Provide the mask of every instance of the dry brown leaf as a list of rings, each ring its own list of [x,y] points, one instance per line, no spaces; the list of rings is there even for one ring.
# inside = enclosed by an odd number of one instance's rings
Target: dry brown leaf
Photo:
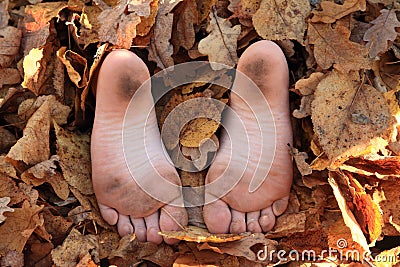
[[[82,235],[77,229],[72,229],[68,236],[64,241],[63,244],[55,248],[51,253],[52,259],[57,266],[64,267],[72,267],[77,265],[77,259],[81,258],[89,252],[95,262],[99,263],[99,251],[98,236],[89,234],[90,235]]]
[[[105,230],[100,232],[99,237],[99,258],[102,259],[108,258],[112,251],[116,249],[121,238],[117,232],[108,230]]]
[[[67,235],[68,234],[73,223],[62,216],[58,216],[54,215],[53,214],[50,210],[45,208],[41,213],[44,219],[44,226],[45,228],[52,237],[53,242],[59,244],[64,240]]]
[[[50,34],[50,23],[49,23],[52,18],[57,17],[59,12],[64,8],[68,6],[66,2],[49,2],[47,3],[41,3],[33,5],[27,5],[25,9],[24,18],[24,35],[22,47],[25,55],[29,53],[31,49],[36,48],[40,48],[44,46]]]
[[[38,163],[49,159],[50,155],[50,143],[49,136],[51,121],[51,115],[50,113],[51,105],[50,101],[45,101],[39,108],[31,117],[28,122],[23,132],[23,135],[11,149],[7,155],[7,158],[12,160],[15,164],[19,161],[22,161],[28,165],[33,165]]]
[[[224,253],[235,256],[240,257],[244,257],[251,261],[258,261],[255,252],[250,248],[257,244],[262,244],[264,249],[265,246],[267,251],[275,250],[278,243],[277,241],[267,239],[262,233],[256,233],[239,240],[232,242],[228,242],[217,244],[210,245],[206,243],[201,245],[199,248],[200,251],[204,249],[211,249],[216,252],[223,254]],[[263,263],[268,263],[269,258],[267,256],[267,260]]]
[[[9,197],[10,199],[10,205],[18,204],[24,200],[28,200],[28,199],[24,194],[17,186],[13,179],[12,179],[8,176],[4,174],[0,174],[0,198]]]
[[[300,44],[304,44],[304,34],[307,27],[306,22],[306,17],[308,16],[311,8],[308,0],[302,0],[298,1],[294,0],[285,1],[283,0],[262,0],[259,8],[252,18],[253,20],[254,27],[259,35],[263,38],[269,40],[281,40],[288,39],[297,40]]]
[[[400,176],[400,157],[396,156],[385,157],[383,156],[376,159],[358,158],[351,158],[344,164],[349,165],[359,169],[377,176],[379,178],[382,176]]]
[[[195,0],[187,0],[182,3],[178,8],[174,15],[176,22],[176,29],[172,33],[172,37],[171,42],[174,46],[174,53],[177,53],[180,47],[182,47],[187,50],[190,50],[193,46],[195,42],[195,32],[194,25],[197,24],[198,20],[197,5]]]
[[[145,36],[149,33],[155,22],[158,11],[159,5],[158,7],[159,1],[157,0],[153,0],[150,4],[150,14],[147,16],[141,16],[141,21],[137,26],[136,31],[137,29],[137,35],[140,36]]]
[[[311,20],[313,22],[333,23],[337,20],[354,12],[359,11],[366,11],[366,0],[347,0],[342,4],[337,4],[333,2],[327,1],[322,1],[320,4],[322,11],[313,10],[313,16]]]
[[[108,8],[102,11],[98,17],[98,21],[102,24],[101,25],[98,31],[99,40],[102,42],[109,42],[117,46],[122,48],[129,49],[132,43],[132,39],[136,36],[136,27],[140,22],[140,16],[133,12],[125,12],[127,11],[129,0],[123,0],[118,3],[118,5],[112,8]]]
[[[381,144],[385,143],[382,138],[388,138],[391,130],[390,126],[393,122],[389,113],[389,109],[383,95],[374,88],[368,85],[362,85],[357,73],[350,73],[350,75],[342,74],[336,71],[332,71],[319,84],[314,94],[315,98],[312,104],[312,119],[314,126],[314,130],[318,136],[319,142],[323,150],[330,160],[344,159],[350,156],[355,156],[368,152],[367,149],[379,149]]]
[[[12,164],[5,159],[7,158],[3,155],[0,155],[0,172],[1,174],[5,174],[10,177],[17,179],[19,179],[17,175],[16,170]]]
[[[90,147],[89,142],[89,136],[85,135],[78,135],[72,132],[66,131],[56,124],[54,124],[57,140],[57,154],[59,157],[59,161],[65,180],[72,186],[78,189],[82,193],[86,195],[93,194],[93,189],[91,179]]]
[[[11,65],[15,58],[18,53],[20,46],[22,34],[21,30],[18,29],[14,27],[8,26],[7,26],[3,28],[0,27],[0,68],[5,68]]]
[[[4,223],[0,225],[0,256],[4,256],[9,250],[14,250],[18,252],[22,252],[24,248],[25,244],[33,232],[37,227],[43,223],[40,219],[38,214],[43,208],[36,205],[31,205],[25,200],[21,208],[14,208],[14,212],[6,214],[7,219]]]
[[[330,24],[319,24],[309,23],[308,34],[309,43],[314,45],[314,54],[317,64],[324,69],[329,69],[333,64],[333,67],[342,72],[348,72],[352,70],[367,69],[371,69],[371,62],[367,55],[368,53],[367,49],[361,45],[350,41],[349,38],[351,32],[346,27],[338,25],[334,26]]]
[[[368,243],[358,223],[353,214],[349,208],[343,195],[343,194],[339,188],[339,186],[335,179],[331,176],[335,173],[330,171],[330,176],[328,181],[331,186],[333,190],[334,195],[337,201],[342,214],[342,216],[346,226],[350,229],[351,233],[352,240],[356,242],[360,245],[364,252],[369,252]]]
[[[21,178],[25,183],[29,184],[33,184],[34,186],[38,186],[46,182],[50,184],[59,198],[66,200],[69,195],[69,190],[68,183],[64,179],[62,175],[58,172],[56,172],[57,167],[55,163],[59,161],[58,156],[52,156],[49,160],[39,163],[25,171],[25,172],[21,174]]]
[[[34,48],[30,50],[28,55],[25,56],[23,62],[24,76],[24,80],[21,85],[25,88],[27,88],[36,95],[39,95],[43,93],[43,88],[47,78],[46,75],[46,70],[48,66],[51,56],[50,52],[51,48],[50,46],[45,46],[47,47],[38,49]]]
[[[24,264],[24,255],[22,252],[12,251],[8,251],[6,255],[2,258],[1,257],[0,265],[3,266],[19,267],[23,267],[27,265]]]
[[[303,96],[312,95],[316,89],[318,85],[323,78],[325,74],[321,72],[314,72],[307,78],[303,78],[297,81],[295,85],[295,90],[298,90],[301,95]]]
[[[205,229],[193,226],[189,226],[184,229],[186,230],[178,231],[163,231],[158,233],[165,237],[170,238],[174,238],[179,240],[183,240],[193,242],[198,242],[198,243],[202,242],[223,243],[225,242],[239,240],[245,237],[250,235],[252,233],[243,233],[239,235],[233,234],[211,234]]]
[[[0,2],[0,29],[5,27],[9,25],[8,24],[10,18],[8,10],[9,5],[9,1],[7,0],[3,0],[5,1]]]
[[[21,76],[19,70],[11,68],[7,68],[1,69],[0,67],[0,88],[4,85],[10,85],[17,84],[21,82]]]
[[[296,213],[285,213],[277,217],[275,226],[274,227],[270,232],[266,233],[265,237],[268,238],[278,238],[290,235],[294,233],[300,232],[304,232],[306,229],[306,225],[307,213],[305,212],[300,212]]]
[[[131,250],[132,243],[136,238],[137,237],[133,234],[132,234],[122,237],[119,241],[118,246],[113,249],[110,253],[108,258],[110,259],[116,257],[118,257],[125,258],[127,253],[129,253],[130,248]]]
[[[4,128],[0,128],[0,153],[4,152],[8,152],[11,147],[17,142],[15,135],[10,132],[6,129]]]
[[[70,79],[78,88],[82,88],[87,86],[88,82],[88,77],[89,75],[87,65],[87,60],[80,55],[70,50],[65,47],[61,47],[57,52],[57,56],[62,62],[65,66]]]
[[[156,62],[158,67],[164,69],[170,67],[174,65],[174,61],[172,58],[173,51],[173,47],[170,41],[172,35],[173,19],[174,15],[170,13],[174,8],[181,0],[173,1],[175,0],[166,0],[159,4],[158,15],[157,13],[156,22],[154,26],[154,31],[153,35],[151,39],[149,50],[149,60]]]
[[[250,20],[251,20],[255,12],[259,9],[260,5],[260,1],[254,0],[230,0],[230,5],[228,6],[228,10],[229,10],[233,13],[232,17],[241,19]]]
[[[306,161],[307,158],[308,160],[308,156],[306,152],[299,152],[298,149],[294,148],[292,148],[292,155],[295,161],[297,167],[299,171],[302,176],[310,175],[312,172],[312,170],[310,166]]]
[[[209,35],[201,40],[198,45],[198,49],[201,54],[207,55],[213,69],[216,70],[220,70],[224,66],[212,64],[213,62],[220,63],[233,67],[237,64],[238,59],[236,49],[237,51],[237,39],[240,34],[241,30],[241,26],[239,25],[232,27],[232,24],[226,19],[218,17],[218,16],[214,10],[210,14],[210,23],[207,28],[207,32],[209,32]]]
[[[10,202],[11,201],[10,197],[4,197],[0,198],[0,224],[4,222],[7,218],[3,213],[6,212],[14,212],[14,209],[11,208],[7,206]]]
[[[400,23],[397,18],[396,13],[393,9],[389,10],[385,9],[380,10],[381,14],[374,20],[370,22],[373,26],[368,29],[365,33],[363,40],[367,42],[366,46],[368,49],[370,58],[374,58],[381,53],[385,52],[389,49],[388,42],[393,41],[397,38],[398,34],[395,28],[400,27]]]
[[[217,1],[215,0],[196,0],[197,4],[198,22],[197,24],[200,25],[204,20],[208,18],[212,8],[215,5]]]
[[[99,42],[98,31],[100,27],[100,22],[98,21],[98,17],[101,12],[101,9],[97,6],[87,6],[85,5],[82,11],[79,22],[80,22],[81,26],[79,33],[80,33],[78,39],[84,46],[84,50],[90,44]]]

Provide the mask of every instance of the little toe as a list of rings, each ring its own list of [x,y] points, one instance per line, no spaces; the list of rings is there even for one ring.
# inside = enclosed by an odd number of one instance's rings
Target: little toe
[[[210,233],[219,234],[224,234],[228,233],[231,222],[232,217],[231,212],[228,206],[225,202],[221,200],[216,201],[211,203],[204,206],[203,213],[204,221]]]
[[[122,237],[126,235],[132,234],[134,231],[133,227],[129,218],[129,216],[123,215],[120,214],[119,217],[117,225],[118,232]]]
[[[288,196],[274,202],[272,206],[273,214],[274,212],[275,216],[278,216],[284,213],[288,206],[289,196]]]
[[[134,227],[134,232],[136,236],[136,237],[139,241],[146,242],[147,240],[147,232],[145,222],[143,218],[132,218],[131,216],[131,220]]]
[[[162,208],[161,207],[160,220],[160,227],[161,231],[177,231],[182,230],[187,226],[188,220],[188,216],[185,208],[183,207],[178,207],[167,205]],[[175,244],[179,242],[179,240],[175,239],[168,238],[164,238],[165,243],[170,244],[170,245]]]
[[[118,219],[119,216],[117,211],[114,209],[99,203],[98,205],[100,210],[100,212],[103,218],[107,223],[111,225],[115,225],[117,223]]]
[[[246,224],[245,219],[246,215],[244,212],[240,212],[232,209],[231,211],[232,217],[230,228],[230,232],[234,234],[238,234],[242,233],[246,231]]]
[[[162,236],[157,233],[160,231],[159,224],[159,216],[158,211],[144,218],[146,224],[147,230],[147,241],[157,244],[160,244],[163,240]]]
[[[275,223],[275,216],[273,212],[271,207],[267,207],[269,208],[266,208],[261,211],[261,215],[259,221],[261,227],[263,231],[263,232],[267,232],[271,230],[274,227]]]
[[[262,231],[261,227],[259,223],[260,213],[260,211],[256,211],[254,212],[248,212],[246,215],[247,231],[254,233],[261,233]]]

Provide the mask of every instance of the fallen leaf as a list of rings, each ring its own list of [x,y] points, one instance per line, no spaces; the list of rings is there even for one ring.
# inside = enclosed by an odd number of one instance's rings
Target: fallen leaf
[[[174,15],[170,13],[178,3],[183,0],[164,0],[159,2],[159,7],[154,28],[154,32],[148,49],[149,53],[149,60],[156,62],[158,67],[164,69],[173,66],[174,62],[172,58],[173,51],[173,47],[170,41],[172,35],[173,19]]]
[[[3,68],[5,69],[0,69],[0,88],[4,86],[2,85],[10,85],[17,84],[21,82],[21,77],[20,73],[17,69],[9,68]]]
[[[368,51],[365,46],[352,42],[349,39],[351,32],[346,27],[338,25],[334,26],[330,24],[319,24],[309,23],[308,32],[308,37],[309,43],[314,45],[314,57],[319,66],[324,69],[328,69],[333,65],[334,68],[342,72],[348,72],[352,70],[367,69],[371,69],[371,62],[367,55]]]
[[[57,52],[58,58],[62,61],[66,68],[70,79],[78,88],[82,88],[87,86],[88,82],[88,77],[89,75],[87,67],[87,60],[80,55],[70,50],[65,47],[61,47]]]
[[[24,79],[21,85],[25,88],[27,88],[31,91],[36,95],[42,94],[43,90],[43,86],[46,80],[45,73],[46,75],[46,70],[49,59],[51,56],[49,53],[49,46],[47,46],[46,50],[43,48],[38,49],[34,48],[30,50],[28,54],[24,58],[23,62],[24,74]]]
[[[198,23],[196,24],[200,25],[204,20],[208,18],[212,8],[216,3],[218,1],[214,0],[196,0],[197,6],[198,19]]]
[[[308,156],[306,152],[299,152],[298,149],[294,148],[292,148],[292,154],[295,161],[297,167],[299,171],[302,176],[310,175],[312,172],[312,170],[310,166],[305,160],[308,159]]]
[[[334,2],[327,1],[323,1],[320,3],[321,11],[314,9],[313,12],[313,16],[311,20],[313,22],[332,23],[339,19],[348,15],[351,13],[358,11],[366,11],[366,0],[347,0],[342,4],[337,4]]]
[[[346,226],[350,229],[351,233],[352,240],[356,242],[360,245],[364,252],[370,252],[369,248],[368,243],[358,223],[353,214],[346,203],[346,199],[343,196],[342,192],[340,191],[339,186],[334,177],[331,176],[335,174],[334,172],[330,172],[330,176],[328,181],[331,186],[333,190],[334,195],[337,201],[342,214],[342,216]]]
[[[293,0],[286,1],[282,0],[262,0],[259,8],[252,18],[253,20],[254,27],[259,35],[263,38],[269,40],[283,40],[288,39],[297,40],[300,44],[304,44],[304,34],[307,27],[306,22],[306,17],[308,16],[311,9],[309,2],[310,1],[304,0],[297,1]]]
[[[4,223],[0,225],[0,256],[4,256],[10,250],[14,250],[18,252],[22,252],[24,248],[25,244],[38,225],[42,223],[40,219],[38,214],[43,208],[36,205],[31,205],[25,200],[21,208],[14,208],[14,212],[7,214],[7,219]]]
[[[98,31],[99,40],[102,42],[109,42],[117,46],[122,48],[129,49],[132,43],[132,39],[136,36],[136,27],[140,22],[140,16],[133,12],[127,12],[129,0],[123,0],[118,3],[118,5],[112,8],[108,8],[102,11],[98,17],[98,21],[102,24],[101,25]]]
[[[1,198],[0,199],[0,224],[4,222],[7,218],[5,217],[3,213],[6,212],[14,212],[14,209],[11,208],[7,206],[10,202],[11,201],[10,197],[3,197]]]
[[[239,240],[245,237],[250,235],[250,233],[243,233],[238,235],[234,234],[213,234],[209,233],[206,229],[200,228],[193,226],[189,226],[184,229],[186,230],[178,231],[163,231],[158,233],[164,237],[187,241],[200,243],[202,242],[223,243],[228,241],[232,241]]]
[[[57,154],[59,157],[59,161],[64,177],[68,184],[78,189],[82,193],[87,195],[93,194],[93,189],[91,179],[90,147],[89,140],[89,136],[85,135],[78,135],[72,132],[66,131],[56,124],[54,124],[57,141]]]
[[[228,6],[228,10],[229,10],[233,13],[232,17],[235,18],[243,19],[247,20],[251,20],[255,12],[259,9],[260,5],[260,1],[248,0],[230,0],[230,5]]]
[[[233,67],[237,64],[238,59],[236,51],[237,47],[237,39],[240,33],[241,29],[240,25],[232,26],[229,20],[218,17],[215,11],[211,11],[210,14],[210,23],[207,28],[208,36],[200,40],[198,47],[199,52],[205,55],[207,55],[210,62],[211,68],[215,70],[220,70],[225,67],[221,65],[212,64],[213,62],[222,64]]]
[[[388,42],[393,41],[397,38],[398,34],[395,28],[400,27],[400,23],[397,18],[395,10],[380,9],[381,15],[374,20],[370,22],[373,26],[368,29],[365,33],[363,40],[367,42],[366,46],[368,49],[370,58],[374,58],[381,53],[385,52],[389,49]]]
[[[155,22],[159,7],[159,1],[157,0],[152,0],[150,4],[150,11],[148,16],[142,16],[140,17],[141,21],[137,26],[136,31],[137,29],[137,35],[140,36],[145,36],[149,33]]]
[[[106,231],[101,231],[99,235],[99,258],[102,259],[108,258],[113,250],[117,249],[118,245],[119,242],[121,238],[117,232],[108,230],[104,230]]]
[[[6,129],[4,128],[0,128],[0,153],[3,152],[8,152],[11,147],[17,142],[15,135],[10,132]]]
[[[177,53],[180,47],[182,47],[187,50],[190,50],[193,46],[195,42],[195,32],[194,25],[197,24],[198,20],[197,5],[195,0],[186,0],[178,7],[176,12],[174,12],[174,17],[176,21],[176,29],[172,33],[172,37],[171,42],[174,46],[174,52]]]
[[[46,208],[41,212],[41,214],[44,219],[44,226],[50,235],[51,233],[53,243],[56,244],[61,244],[62,242],[68,234],[72,225],[73,225],[73,222],[68,220],[62,216],[58,216],[53,214],[50,209]]]
[[[332,161],[341,159],[345,159],[350,156],[354,157],[368,152],[368,149],[378,150],[382,146],[386,146],[383,140],[389,136],[391,130],[390,127],[393,122],[385,99],[381,93],[371,86],[360,84],[360,80],[357,73],[351,73],[348,75],[342,74],[336,71],[331,71],[319,84],[314,94],[315,98],[312,104],[312,119],[314,126],[314,130],[318,136],[319,142],[328,158]],[[367,119],[364,121],[360,121],[352,115],[358,115]]]
[[[7,26],[3,28],[0,27],[0,68],[5,68],[11,65],[15,58],[18,53],[20,46],[22,34],[21,30],[18,29],[14,27],[8,26]]]
[[[79,22],[80,22],[81,26],[78,39],[84,46],[85,50],[89,44],[99,42],[98,29],[99,31],[100,26],[100,22],[98,21],[98,17],[100,14],[102,10],[97,6],[87,6],[85,5],[82,11]]]
[[[285,211],[285,213],[276,218],[276,222],[274,228],[265,235],[266,238],[278,238],[290,235],[294,233],[300,232],[304,232],[306,229],[306,224],[307,216],[306,212],[290,213],[286,213]]]
[[[18,204],[24,200],[28,200],[28,199],[24,194],[17,186],[15,181],[8,176],[4,174],[0,174],[0,198],[4,198],[6,197],[10,199],[10,205]]]
[[[27,265],[24,265],[24,254],[21,252],[13,251],[11,250],[7,252],[5,256],[1,258],[0,265],[3,266],[22,267]]]
[[[137,237],[133,234],[129,234],[131,235],[126,235],[119,240],[118,246],[113,249],[110,253],[108,258],[110,259],[116,257],[126,258],[125,257],[126,255],[131,248],[131,244],[136,238]]]
[[[0,172],[1,174],[5,174],[10,177],[17,179],[19,179],[16,173],[16,170],[12,164],[5,159],[7,158],[3,155],[0,155]]]
[[[7,0],[0,2],[0,29],[5,27],[9,25],[8,24],[10,18],[8,10],[9,5],[9,1]]]
[[[47,3],[40,3],[33,5],[27,5],[25,9],[24,18],[24,25],[23,29],[24,35],[22,44],[22,48],[25,56],[34,48],[41,48],[45,45],[48,38],[50,34],[50,20],[58,15],[61,10],[68,6],[66,2],[51,2]]]
[[[301,95],[303,96],[312,95],[315,91],[318,85],[321,81],[323,78],[325,74],[321,72],[314,72],[307,78],[303,78],[297,81],[295,85],[295,90],[298,90]]]
[[[99,263],[98,253],[98,236],[89,234],[90,235],[85,235],[81,234],[78,230],[72,229],[68,236],[64,241],[63,244],[55,248],[51,253],[52,259],[57,266],[64,267],[76,266],[78,257],[82,257],[88,253],[92,256],[95,262]]]

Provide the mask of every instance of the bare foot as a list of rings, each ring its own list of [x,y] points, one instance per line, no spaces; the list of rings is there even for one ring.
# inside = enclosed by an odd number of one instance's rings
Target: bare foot
[[[182,202],[181,207],[168,205],[146,194],[133,178],[126,162],[126,155],[130,153],[138,156],[134,162],[129,163],[129,167],[133,167],[141,173],[149,184],[155,183],[154,170],[162,177],[174,184],[180,185],[180,179],[175,169],[168,161],[164,154],[154,109],[150,112],[140,110],[142,106],[153,106],[153,101],[150,85],[140,89],[142,102],[137,108],[132,120],[123,122],[130,100],[137,90],[149,77],[149,73],[143,61],[134,54],[126,50],[115,50],[108,55],[101,66],[98,78],[96,96],[96,111],[91,142],[92,178],[94,189],[101,213],[106,222],[112,225],[117,224],[118,231],[121,236],[135,233],[139,241],[148,241],[156,243],[161,243],[163,239],[157,232],[162,231],[178,230],[187,224],[187,216],[180,193],[172,197]],[[138,147],[142,147],[143,139],[138,138],[145,129],[147,138],[154,140],[145,151],[138,151]],[[123,145],[123,130],[129,128],[129,146]],[[153,170],[143,168],[150,162],[154,166]],[[164,240],[170,244],[177,242],[177,240],[168,239]]]
[[[209,184],[221,178],[234,175],[241,178],[234,188],[220,199],[205,205],[204,210],[204,220],[210,232],[215,233],[267,232],[273,228],[276,216],[280,215],[286,210],[292,181],[292,162],[288,145],[292,143],[292,131],[290,122],[288,80],[288,67],[284,56],[280,48],[271,41],[261,41],[252,45],[244,52],[239,61],[237,69],[250,78],[261,91],[261,97],[257,97],[258,90],[251,86],[252,82],[237,76],[233,86],[230,101],[230,106],[243,123],[248,136],[243,135],[240,140],[244,147],[248,141],[249,156],[247,166],[242,163],[245,159],[239,150],[235,151],[226,131],[222,132],[220,149],[207,174],[206,183]],[[276,138],[274,127],[261,127],[254,114],[258,114],[268,109],[267,100],[275,122]],[[259,186],[255,188],[252,180],[255,173],[264,173]],[[261,145],[263,142],[272,146],[276,145],[275,156],[273,150],[262,153]],[[239,96],[247,93],[247,98],[255,101],[250,106]],[[233,122],[232,117],[226,116],[223,123],[229,127]],[[206,191],[206,200],[212,198],[215,193]],[[228,173],[226,169],[230,162],[233,167]]]

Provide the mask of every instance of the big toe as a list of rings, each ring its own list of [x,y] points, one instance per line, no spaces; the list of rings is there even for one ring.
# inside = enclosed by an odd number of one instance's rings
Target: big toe
[[[161,231],[175,231],[182,230],[187,226],[188,220],[188,216],[185,208],[183,207],[178,207],[167,205],[162,208],[161,207],[160,219],[160,223],[159,223]],[[165,243],[170,244],[170,245],[175,244],[179,242],[179,240],[175,239],[168,238],[164,238]]]
[[[210,204],[204,205],[203,211],[204,221],[209,231],[210,232],[216,234],[224,234],[229,232],[231,221],[232,216],[230,210],[228,206],[223,200],[218,200]]]
[[[288,206],[289,200],[289,196],[287,196],[283,198],[275,201],[272,206],[273,213],[277,216],[278,216],[284,213]]]

